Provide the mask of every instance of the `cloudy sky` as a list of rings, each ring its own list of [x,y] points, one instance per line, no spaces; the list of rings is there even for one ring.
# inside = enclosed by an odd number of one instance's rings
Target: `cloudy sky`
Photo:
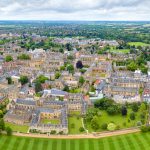
[[[150,21],[150,0],[0,0],[0,20],[146,20]]]

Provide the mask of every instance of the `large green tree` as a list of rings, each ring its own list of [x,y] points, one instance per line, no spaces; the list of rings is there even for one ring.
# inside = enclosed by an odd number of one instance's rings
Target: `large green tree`
[[[42,91],[42,86],[40,82],[38,81],[36,81],[35,86],[35,92],[37,93],[41,91]]]
[[[96,116],[95,115],[91,121],[91,125],[92,129],[97,130],[99,129],[98,117]]]
[[[74,68],[72,64],[68,64],[67,67],[67,69],[71,74],[74,70]]]
[[[29,80],[27,76],[20,76],[20,80],[18,80],[22,83],[20,84],[23,85],[27,83],[28,83]]]
[[[5,57],[5,61],[8,62],[13,61],[13,57],[10,55],[8,55]]]

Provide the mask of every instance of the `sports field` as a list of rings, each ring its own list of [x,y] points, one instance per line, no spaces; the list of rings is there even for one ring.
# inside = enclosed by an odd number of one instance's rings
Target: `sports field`
[[[0,149],[3,150],[149,150],[150,148],[150,133],[143,133],[145,134],[139,133],[134,133],[136,134],[131,134],[119,136],[105,138],[97,139],[82,139],[66,140],[58,139],[60,140],[52,139],[46,139],[18,137],[12,136],[11,137],[5,136],[0,136]]]

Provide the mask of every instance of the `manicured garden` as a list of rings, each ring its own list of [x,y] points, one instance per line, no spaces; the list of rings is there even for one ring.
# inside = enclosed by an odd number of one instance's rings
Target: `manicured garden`
[[[97,117],[98,119],[98,123],[100,128],[96,131],[102,131],[107,130],[101,127],[105,124],[107,124],[108,126],[108,124],[112,122],[112,123],[116,123],[115,124],[118,129],[130,128],[131,127],[137,126],[138,121],[141,119],[140,116],[140,112],[137,112],[136,115],[135,120],[131,120],[130,117],[130,113],[133,111],[130,109],[128,109],[128,113],[127,116],[123,116],[120,114],[114,115],[110,115],[105,111],[100,111],[101,115]],[[87,128],[89,131],[90,132],[94,132],[94,131],[91,127],[91,123],[87,123]]]
[[[138,103],[128,104],[120,105],[122,104],[116,104],[113,100],[105,98],[102,98],[104,99],[97,100],[94,105],[94,108],[89,108],[86,115],[84,119],[84,123],[86,128],[89,132],[97,132],[111,130],[116,130],[133,127],[139,127],[145,124],[147,120],[148,113],[147,109],[148,107],[146,103],[142,103],[136,104]]]
[[[148,133],[137,133],[133,134],[130,134],[118,136],[104,138],[98,139],[51,139],[31,138],[24,137],[8,136],[0,136],[0,149],[5,150],[50,150],[48,149],[53,150],[122,150],[149,150],[150,146],[150,134]]]

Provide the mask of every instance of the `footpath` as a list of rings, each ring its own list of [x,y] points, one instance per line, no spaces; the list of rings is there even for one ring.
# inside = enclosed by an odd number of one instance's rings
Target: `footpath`
[[[118,130],[119,131],[108,132],[92,133],[72,135],[51,135],[41,134],[21,133],[13,133],[14,136],[28,137],[39,138],[43,138],[58,139],[85,139],[90,138],[95,139],[107,137],[121,135],[133,133],[140,132],[140,129],[136,128],[131,128],[133,129]]]

